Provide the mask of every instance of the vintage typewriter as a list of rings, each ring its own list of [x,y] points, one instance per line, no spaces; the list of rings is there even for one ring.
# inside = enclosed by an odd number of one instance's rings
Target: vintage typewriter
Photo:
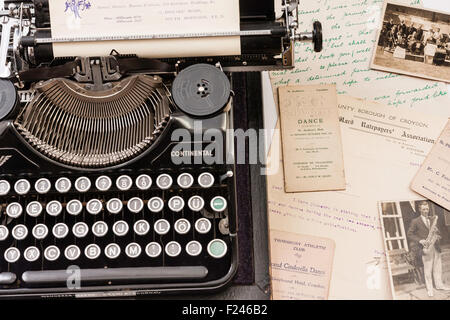
[[[233,93],[233,72],[271,70],[293,68],[294,60],[295,41],[313,41],[317,52],[322,49],[321,23],[315,22],[313,33],[298,33],[297,1],[282,1],[282,16],[276,18],[273,1],[240,1],[242,55],[236,56],[147,59],[112,51],[111,56],[53,58],[48,0],[0,1],[1,26],[0,69],[0,296],[87,296],[91,293],[131,291],[146,294],[216,290],[228,284],[236,272],[238,251],[234,153],[233,140],[226,131],[233,128]],[[192,134],[192,141],[173,140],[173,135],[179,128]],[[193,133],[197,122],[202,133],[215,128],[214,138]],[[217,133],[226,142],[216,146]],[[208,157],[215,161],[204,161]]]

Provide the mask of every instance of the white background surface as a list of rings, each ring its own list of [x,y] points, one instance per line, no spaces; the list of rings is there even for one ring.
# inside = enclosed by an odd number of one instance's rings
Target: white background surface
[[[277,120],[277,116],[273,94],[271,84],[269,78],[268,72],[263,72],[263,81],[264,109],[264,113],[265,129],[271,129],[275,128]],[[450,0],[422,0],[425,8],[447,12],[450,14]],[[271,135],[266,135],[266,151],[269,150],[271,139]],[[450,84],[448,87],[450,93]],[[303,1],[311,1],[309,0],[300,0]]]

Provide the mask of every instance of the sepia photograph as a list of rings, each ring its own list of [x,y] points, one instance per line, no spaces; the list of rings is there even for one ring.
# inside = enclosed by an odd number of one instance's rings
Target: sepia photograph
[[[372,69],[436,80],[450,83],[450,14],[442,12],[428,10],[416,7],[401,5],[389,1],[384,4],[382,23],[378,34],[376,51],[374,50],[371,66]]]
[[[381,202],[379,206],[383,230],[383,236],[388,262],[392,291],[395,300],[450,300],[450,212],[428,200],[417,200],[413,201]]]

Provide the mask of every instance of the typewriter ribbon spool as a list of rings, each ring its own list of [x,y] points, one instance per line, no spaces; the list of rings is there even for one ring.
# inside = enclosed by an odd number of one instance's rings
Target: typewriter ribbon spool
[[[215,114],[225,107],[229,100],[231,92],[231,87],[230,82],[225,74],[217,68],[208,64],[196,64],[185,69],[175,78],[172,89],[172,95],[177,107],[186,113],[192,116],[203,117]]]

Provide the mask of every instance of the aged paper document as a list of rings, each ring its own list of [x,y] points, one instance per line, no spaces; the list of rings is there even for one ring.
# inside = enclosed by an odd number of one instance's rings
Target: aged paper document
[[[412,185],[412,189],[427,198],[450,211],[450,120],[425,161],[422,167],[413,181]]]
[[[271,258],[272,294],[272,299],[277,300],[323,300],[328,298],[328,294],[332,268],[335,245],[333,240],[313,236],[303,235],[274,230],[270,233]]]
[[[52,37],[74,39],[88,37],[135,37],[153,35],[177,35],[182,34],[238,32],[240,29],[239,0],[219,0],[197,1],[185,0],[175,1],[153,0],[135,0],[131,1],[115,0],[49,0],[51,21]],[[228,55],[240,54],[240,37],[226,37],[187,39],[168,39],[117,41],[54,43],[53,48],[55,57],[64,56],[100,56],[109,55],[113,48],[121,54],[136,54],[142,57],[174,57]]]
[[[383,1],[340,0],[326,1],[313,0],[300,2],[299,21],[300,32],[310,30],[312,21],[317,20],[322,21],[324,32],[324,50],[319,53],[314,53],[310,43],[297,43],[296,48],[296,68],[292,70],[276,71],[270,73],[275,96],[277,86],[335,83],[339,94],[355,96],[387,105],[408,110],[413,109],[429,113],[450,116],[450,112],[447,87],[442,83],[436,82],[371,70],[370,65],[372,54],[375,47],[378,28],[382,25],[381,16]],[[400,2],[410,5],[418,5],[421,1],[415,0],[403,0]]]
[[[336,245],[329,299],[392,299],[378,211],[379,199],[414,199],[416,195],[410,188],[410,183],[445,126],[447,119],[413,112],[408,112],[366,101],[345,96],[339,96],[339,108],[347,185],[346,191],[316,192],[291,194],[284,192],[284,179],[283,170],[279,169],[277,174],[267,177],[269,226],[270,230],[313,235],[333,239]],[[278,136],[271,145],[270,161],[280,161],[281,145]],[[280,162],[275,165],[283,166]]]
[[[336,87],[332,85],[317,85],[313,86],[291,86],[279,88],[279,101],[285,177],[285,192],[344,190],[346,186],[342,150],[341,133],[337,103]]]

